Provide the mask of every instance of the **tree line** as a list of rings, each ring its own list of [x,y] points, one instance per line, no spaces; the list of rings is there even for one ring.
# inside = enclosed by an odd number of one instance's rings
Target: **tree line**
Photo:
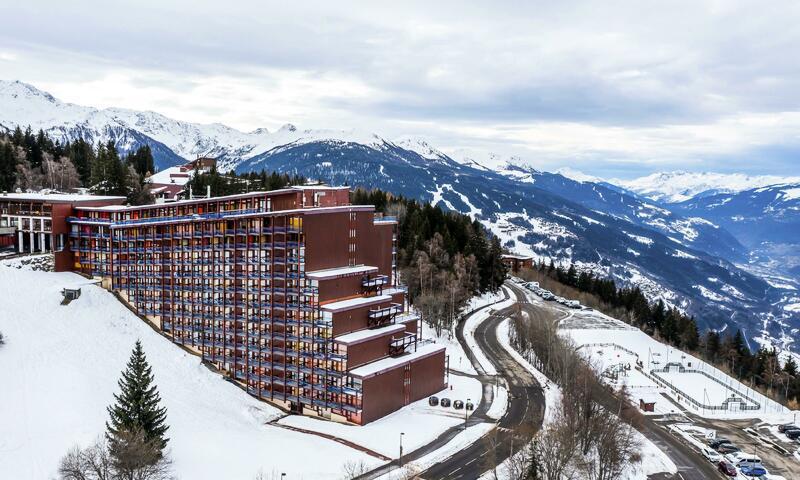
[[[95,146],[81,138],[64,144],[52,140],[41,130],[34,134],[29,126],[24,131],[18,126],[12,133],[0,135],[0,191],[38,191],[44,189],[67,192],[83,187],[96,194],[126,197],[129,203],[136,205],[150,203],[154,200],[144,182],[145,178],[155,171],[151,148],[146,145],[122,157],[112,141]]]
[[[719,368],[732,376],[793,409],[800,408],[800,374],[797,363],[791,357],[782,364],[775,349],[762,346],[754,353],[750,350],[741,329],[726,333],[708,329],[701,335],[695,318],[682,312],[674,306],[667,307],[661,299],[651,303],[638,287],[618,287],[613,279],[602,278],[585,271],[578,272],[572,263],[566,269],[551,263],[540,262],[533,269],[523,271],[522,275],[525,279],[539,282],[542,287],[561,295],[580,300],[582,304],[590,306],[639,328],[656,339],[692,354]]]
[[[205,195],[209,186],[212,197],[231,195],[256,191],[271,191],[295,185],[302,185],[307,183],[308,179],[301,175],[280,174],[274,171],[270,173],[263,169],[259,172],[251,172],[243,174],[237,174],[232,171],[223,174],[218,172],[215,167],[208,172],[195,175],[186,186],[191,188],[194,195]]]
[[[502,249],[498,238],[486,231],[478,221],[458,212],[445,211],[437,206],[396,195],[378,189],[368,190],[359,187],[351,192],[351,203],[373,205],[378,212],[397,217],[397,267],[407,287],[410,301],[420,313],[423,320],[434,328],[438,336],[444,331],[451,331],[472,296],[499,289],[506,277],[507,272],[502,260]]]

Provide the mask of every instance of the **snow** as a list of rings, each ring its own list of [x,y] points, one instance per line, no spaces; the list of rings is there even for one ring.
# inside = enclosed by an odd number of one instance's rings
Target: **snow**
[[[702,296],[716,302],[722,302],[726,298],[716,293],[704,286],[700,285],[696,285],[691,288],[699,290]]]
[[[371,273],[377,271],[377,267],[362,265],[355,266],[335,268],[320,270],[306,272],[306,277],[315,280],[322,280],[351,275]]]
[[[751,176],[743,174],[724,174],[709,172],[678,172],[660,172],[631,180],[612,179],[608,181],[617,185],[654,200],[669,203],[675,203],[687,200],[698,194],[711,191],[715,193],[735,193],[755,188],[784,183],[791,183],[800,181],[800,177],[758,176]]]
[[[632,234],[627,232],[623,232],[627,236],[641,244],[649,246],[653,244],[653,240],[651,238],[643,236]]]
[[[174,184],[183,186],[190,182],[194,174],[194,170],[184,171],[178,166],[174,167],[169,167],[151,175],[147,180],[149,183],[158,184]]]
[[[641,462],[629,466],[623,473],[620,478],[624,480],[645,480],[651,475],[662,472],[677,473],[677,467],[668,456],[653,443],[636,430],[634,435],[640,447]],[[510,340],[511,323],[508,319],[500,324],[497,332],[498,338],[503,348],[513,356],[515,360],[529,370],[544,388],[545,400],[545,425],[553,420],[553,412],[552,407],[561,401],[561,393],[559,387],[553,383],[541,372],[533,367],[531,363],[512,347]],[[497,468],[497,480],[510,480],[508,469],[509,460],[507,460]],[[495,480],[494,472],[487,472],[479,478],[485,480]]]
[[[132,147],[138,134],[143,134],[165,145],[178,155],[189,161],[201,156],[223,157],[216,167],[223,172],[233,169],[243,161],[272,149],[317,141],[350,142],[373,146],[379,149],[386,149],[391,143],[372,133],[354,129],[334,130],[302,130],[288,124],[273,132],[261,127],[251,132],[243,132],[219,123],[209,124],[199,124],[175,120],[151,111],[140,111],[118,108],[97,109],[63,102],[29,84],[0,80],[0,124],[13,128],[18,125],[24,128],[30,125],[33,131],[44,130],[50,137],[63,143],[80,135],[93,140],[95,145],[115,139],[118,147],[125,149]]]
[[[489,423],[478,423],[467,428],[466,430],[459,433],[443,447],[415,461],[408,463],[401,469],[396,469],[378,478],[381,480],[406,480],[410,478],[416,478],[415,474],[451,457],[460,451],[479,440],[495,428],[495,424]],[[405,448],[405,435],[404,437],[404,450]]]
[[[351,299],[343,300],[325,304],[320,306],[321,309],[333,312],[351,309],[386,302],[392,300],[391,295],[379,295],[371,297],[358,297]]]
[[[107,415],[105,407],[112,403],[119,375],[124,368],[136,339],[141,339],[168,414],[169,435],[175,473],[184,478],[252,478],[260,470],[286,472],[289,478],[339,478],[342,464],[348,461],[363,462],[372,468],[382,461],[337,442],[272,426],[268,423],[282,415],[279,410],[248,395],[201,364],[200,359],[171,343],[130,312],[109,293],[97,286],[82,286],[82,296],[67,306],[61,306],[61,287],[86,280],[75,274],[19,270],[0,264],[0,328],[7,342],[0,350],[0,384],[8,386],[0,396],[0,470],[4,478],[52,478],[59,460],[73,444],[87,445],[104,432]]]
[[[493,375],[498,374],[495,368],[480,348],[474,337],[475,331],[480,324],[491,316],[495,312],[513,305],[515,302],[512,292],[509,292],[509,298],[489,308],[481,310],[470,316],[467,320],[464,326],[464,335],[466,343],[475,356],[478,362],[486,374]],[[502,288],[507,291],[507,287]]]
[[[795,200],[800,199],[800,188],[792,188],[790,189],[782,190],[782,200],[784,201]]]
[[[127,197],[113,196],[87,195],[77,194],[62,194],[42,192],[36,192],[32,193],[8,193],[0,194],[0,200],[18,200],[65,202],[102,201],[123,201]]]
[[[454,331],[443,331],[441,335],[437,336],[435,330],[425,322],[421,322],[421,338],[446,347],[446,354],[449,358],[449,363],[450,369],[470,374],[477,373],[465,353],[461,345],[456,338]],[[465,312],[471,312],[496,302],[500,301],[504,298],[500,290],[497,292],[488,292],[480,296],[472,297],[465,308]]]
[[[653,339],[643,332],[620,321],[595,311],[576,311],[573,317],[562,322],[560,326],[561,333],[572,338],[597,365],[599,371],[603,372],[618,364],[631,365],[631,370],[620,376],[618,382],[625,383],[635,401],[640,394],[664,393],[683,408],[701,417],[714,418],[781,418],[789,413],[787,409],[727,375],[711,365],[678,349],[663,344]],[[739,411],[735,408],[737,404],[729,410],[709,410],[700,408],[687,400],[687,396],[700,404],[717,405],[732,394],[752,399],[760,404],[759,410]],[[705,373],[654,372],[658,376],[672,383],[678,390],[657,384],[653,379],[651,370],[663,368],[668,363],[679,363],[688,369],[698,370]],[[634,367],[638,359],[644,366],[644,371],[651,373],[650,377]],[[666,409],[673,408],[668,403]]]
[[[402,324],[394,324],[375,329],[365,329],[333,338],[335,342],[348,345],[359,343],[369,339],[378,337],[393,333],[404,331],[406,327]]]
[[[408,364],[412,362],[444,351],[445,347],[434,344],[426,344],[417,347],[417,351],[398,357],[389,357],[361,366],[350,371],[351,376],[362,378],[367,378],[398,367]]]
[[[691,259],[697,259],[697,257],[681,250],[675,250],[672,254],[673,257]]]
[[[294,415],[279,419],[279,424],[323,433],[341,438],[370,449],[390,458],[397,458],[399,453],[399,435],[403,432],[403,445],[406,452],[412,451],[430,442],[447,429],[464,423],[465,410],[456,410],[451,407],[429,406],[427,398],[413,403],[391,414],[362,426],[350,425],[322,420],[316,418]],[[469,377],[450,375],[448,389],[435,395],[453,400],[459,399],[463,400],[472,399],[476,405],[482,394],[482,387],[479,381]]]

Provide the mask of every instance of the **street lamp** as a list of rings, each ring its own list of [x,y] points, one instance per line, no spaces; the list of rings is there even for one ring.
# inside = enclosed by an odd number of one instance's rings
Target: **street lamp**
[[[468,413],[469,409],[467,407],[471,402],[469,398],[467,398],[467,401],[465,405],[464,404],[465,417],[464,430],[468,429],[467,428]]]
[[[402,463],[403,451],[402,441],[404,434],[404,432],[400,432],[400,437],[399,452],[399,456],[398,463],[399,461],[399,466],[402,467]]]

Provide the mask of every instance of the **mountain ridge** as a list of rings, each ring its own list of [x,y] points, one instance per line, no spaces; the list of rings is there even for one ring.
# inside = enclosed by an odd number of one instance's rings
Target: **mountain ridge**
[[[245,133],[220,124],[199,125],[174,120],[157,113],[110,108],[101,110],[64,103],[26,83],[0,81],[0,124],[7,128],[28,124],[59,140],[81,137],[94,143],[114,141],[123,152],[144,144],[152,145],[160,169],[200,155],[218,157],[220,169],[244,172],[263,169],[299,174],[340,184],[384,189],[465,213],[487,226],[510,250],[565,262],[575,262],[579,267],[644,289],[651,299],[659,298],[701,317],[701,325],[720,329],[737,324],[751,332],[763,332],[769,339],[781,339],[799,323],[800,313],[785,320],[778,304],[793,301],[785,291],[734,265],[747,263],[747,251],[730,233],[697,213],[677,213],[634,192],[584,176],[579,182],[561,174],[538,171],[516,157],[505,158],[491,153],[486,159],[458,152],[448,156],[421,138],[407,137],[389,140],[373,133],[350,130],[301,130],[288,123],[274,133],[262,128]]]

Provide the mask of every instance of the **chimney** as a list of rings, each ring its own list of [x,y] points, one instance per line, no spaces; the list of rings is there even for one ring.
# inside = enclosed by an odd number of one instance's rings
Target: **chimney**
[[[210,185],[207,185],[207,191],[206,198],[211,198],[211,190]]]

